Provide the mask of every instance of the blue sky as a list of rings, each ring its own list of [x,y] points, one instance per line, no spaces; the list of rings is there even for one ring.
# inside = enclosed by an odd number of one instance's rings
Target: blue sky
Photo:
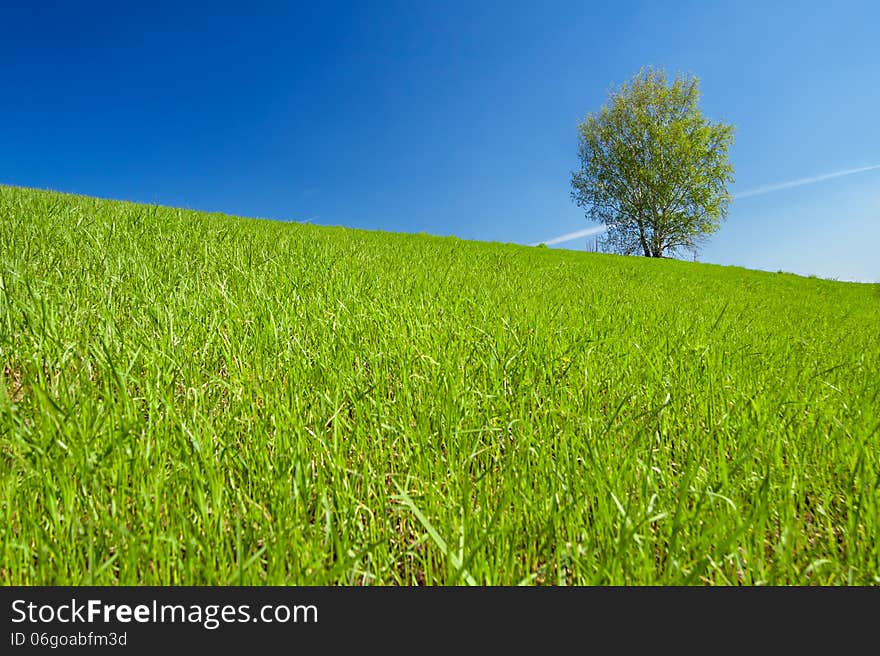
[[[0,42],[0,182],[250,216],[528,244],[591,227],[569,196],[569,175],[577,163],[576,122],[602,105],[608,91],[646,64],[700,76],[706,115],[737,125],[733,156],[739,194],[779,183],[880,164],[880,2],[467,3],[421,2],[251,4],[238,6],[190,3],[9,3],[3,7],[4,34]],[[866,281],[880,281],[880,168],[738,199],[726,224],[699,256],[702,261]],[[582,249],[584,239],[558,245]]]

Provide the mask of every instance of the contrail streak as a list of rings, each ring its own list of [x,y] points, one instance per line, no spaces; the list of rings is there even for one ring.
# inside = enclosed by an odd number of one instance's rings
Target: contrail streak
[[[809,177],[794,180],[760,187],[733,195],[735,199],[740,199],[753,196],[761,195],[777,191],[816,183],[831,179],[855,174],[872,170],[880,169],[880,164],[868,166]]]
[[[558,236],[548,240],[531,244],[531,246],[536,246],[542,244],[548,245],[548,246],[575,240],[576,239],[600,233],[606,230],[605,226],[598,226]]]
[[[739,199],[761,195],[787,189],[816,183],[832,179],[869,171],[880,169],[880,163],[854,169],[850,169],[768,185],[745,191],[734,195],[733,199]],[[605,226],[598,226],[558,236],[542,242],[537,242],[529,245],[534,246],[541,244],[554,245],[571,241],[584,237],[600,233],[606,230]]]

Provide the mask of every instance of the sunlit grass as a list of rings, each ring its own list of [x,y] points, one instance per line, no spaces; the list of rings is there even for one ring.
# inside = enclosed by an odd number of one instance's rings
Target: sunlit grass
[[[4,584],[870,584],[880,582],[880,296],[875,287],[697,264],[280,223],[0,187],[0,581]]]

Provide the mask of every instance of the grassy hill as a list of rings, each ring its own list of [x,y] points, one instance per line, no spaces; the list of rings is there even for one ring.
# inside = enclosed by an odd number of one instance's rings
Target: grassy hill
[[[877,287],[707,265],[263,221],[0,186],[0,584],[482,584],[879,583],[880,577],[880,297]]]

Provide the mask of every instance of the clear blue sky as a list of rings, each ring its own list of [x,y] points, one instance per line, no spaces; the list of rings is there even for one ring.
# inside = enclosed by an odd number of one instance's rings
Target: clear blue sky
[[[732,156],[737,172],[736,192],[880,163],[880,2],[689,2],[673,3],[500,2],[252,3],[237,7],[190,3],[4,3],[0,55],[0,183],[254,216],[394,231],[453,234],[464,238],[529,244],[591,226],[569,199],[569,174],[576,165],[576,122],[602,104],[608,90],[648,64],[700,75],[706,115],[738,126]],[[726,225],[699,257],[703,261],[867,281],[880,281],[880,169],[736,200]],[[583,239],[560,247],[584,248]]]

